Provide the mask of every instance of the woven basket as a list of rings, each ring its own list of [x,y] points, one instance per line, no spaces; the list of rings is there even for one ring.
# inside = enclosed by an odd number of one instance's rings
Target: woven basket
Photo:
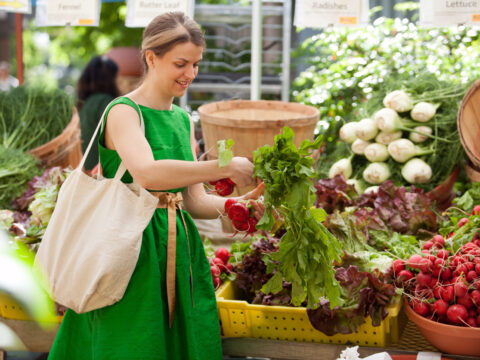
[[[218,140],[234,139],[235,144],[232,149],[235,156],[242,156],[252,159],[254,150],[265,145],[273,145],[275,135],[280,134],[284,126],[289,126],[295,133],[294,143],[297,147],[305,139],[313,140],[315,128],[319,119],[319,110],[313,107],[301,104],[276,101],[271,101],[229,100],[231,101],[216,102],[200,106],[198,110],[200,117],[203,137],[205,144],[205,150],[209,159],[216,159],[218,156],[216,144]]]
[[[42,165],[49,167],[57,166],[66,167],[70,166],[75,167],[79,164],[82,157],[80,124],[78,114],[75,108],[74,109],[71,120],[62,133],[47,143],[30,150],[29,153],[41,160]]]
[[[476,80],[469,89],[464,96],[458,113],[457,121],[457,125],[461,142],[469,159],[475,167],[480,168],[480,90],[480,80]]]

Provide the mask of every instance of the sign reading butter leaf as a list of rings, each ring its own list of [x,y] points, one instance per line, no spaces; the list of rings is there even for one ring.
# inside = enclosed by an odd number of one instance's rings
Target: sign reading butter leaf
[[[45,11],[44,26],[62,26],[66,25],[79,26],[98,26],[100,14],[100,8],[101,4],[100,0],[49,0],[44,3]]]
[[[369,10],[368,0],[297,0],[295,5],[296,7],[294,22],[297,27],[311,27],[316,28],[330,26],[353,26],[366,25],[368,22],[368,8]]]
[[[169,12],[180,11],[193,18],[194,0],[127,0],[127,12],[125,25],[128,27],[146,27],[153,18],[164,13]]]
[[[31,1],[29,0],[0,0],[0,11],[11,12],[29,14],[31,13]]]
[[[419,24],[426,26],[447,26],[463,24],[474,25],[480,25],[480,0],[420,0],[420,15]]]

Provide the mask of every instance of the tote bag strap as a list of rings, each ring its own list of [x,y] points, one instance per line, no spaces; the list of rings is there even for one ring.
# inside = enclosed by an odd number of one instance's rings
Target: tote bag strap
[[[106,106],[104,111],[101,117],[90,141],[80,162],[78,166],[79,170],[84,168],[84,164],[98,132],[102,125],[105,115],[107,111],[110,107],[118,98],[113,100]],[[140,118],[140,126],[143,134],[145,134],[145,130],[143,116],[141,111],[137,103],[130,98],[125,97],[132,101],[135,106]],[[126,171],[126,167],[122,161],[119,166],[115,175],[114,179],[121,179]],[[97,178],[100,174],[100,167],[98,167]]]

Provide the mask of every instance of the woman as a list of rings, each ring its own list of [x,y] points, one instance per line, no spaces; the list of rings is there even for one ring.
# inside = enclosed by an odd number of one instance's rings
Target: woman
[[[107,105],[120,94],[116,82],[117,75],[119,70],[117,64],[112,60],[105,56],[95,56],[89,62],[83,71],[77,83],[77,107],[79,114],[81,128],[82,152],[85,152],[87,146],[94,132],[100,118]],[[98,150],[97,141],[95,141],[85,163],[85,170],[91,170],[98,162]]]
[[[50,359],[88,360],[93,359],[113,359],[218,360],[222,358],[219,323],[210,269],[201,240],[189,213],[198,218],[216,218],[223,210],[226,198],[206,194],[202,183],[228,177],[241,187],[253,183],[253,164],[246,158],[236,157],[225,167],[219,168],[217,161],[196,161],[194,154],[194,125],[186,112],[172,104],[174,97],[183,95],[197,74],[205,43],[204,37],[198,25],[181,13],[169,13],[156,17],[143,32],[142,52],[146,73],[143,83],[134,91],[114,101],[107,109],[105,124],[99,138],[99,153],[104,176],[113,177],[121,160],[129,170],[122,180],[129,182],[133,178],[146,189],[174,193],[182,192],[184,206],[189,211],[176,211],[176,234],[175,299],[169,298],[172,284],[165,284],[171,272],[167,263],[173,259],[166,255],[172,248],[168,239],[167,208],[158,208],[144,232],[138,261],[124,297],[114,305],[80,315],[68,309],[50,354]],[[264,188],[260,186],[246,195],[242,199],[256,199]],[[137,103],[144,119],[145,136],[141,130]]]

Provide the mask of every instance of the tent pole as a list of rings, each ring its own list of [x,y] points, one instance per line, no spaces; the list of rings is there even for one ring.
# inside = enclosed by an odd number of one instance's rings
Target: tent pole
[[[24,78],[24,74],[23,51],[23,38],[22,25],[23,15],[20,13],[15,13],[15,22],[16,44],[16,48],[17,70],[17,77],[19,81],[19,84],[23,84]]]

